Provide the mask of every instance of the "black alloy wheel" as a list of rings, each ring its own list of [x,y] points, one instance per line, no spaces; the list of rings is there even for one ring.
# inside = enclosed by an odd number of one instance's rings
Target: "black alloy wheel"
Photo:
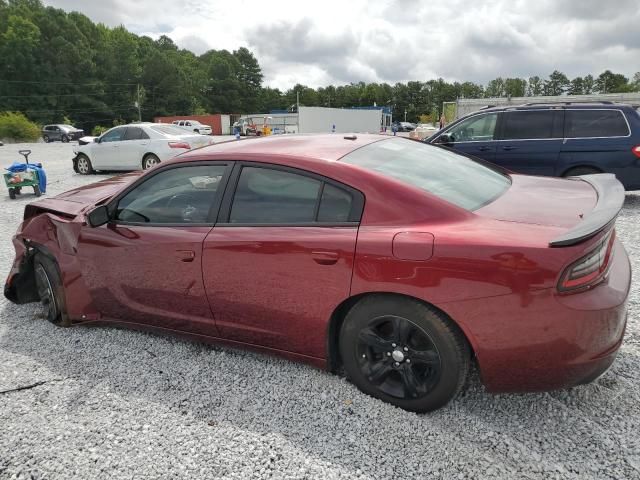
[[[426,412],[442,407],[461,392],[467,378],[470,364],[470,347],[460,328],[442,312],[432,306],[411,298],[388,294],[371,294],[354,305],[346,316],[340,330],[339,343],[340,358],[348,378],[363,392],[404,409],[416,412]]]

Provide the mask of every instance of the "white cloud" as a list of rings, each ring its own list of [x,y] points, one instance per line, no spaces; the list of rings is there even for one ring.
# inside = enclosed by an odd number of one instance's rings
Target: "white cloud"
[[[321,2],[283,1],[232,3],[219,1],[173,0],[109,0],[79,2],[72,0],[45,0],[46,4],[70,10],[79,10],[93,20],[113,26],[122,24],[133,32],[155,37],[166,34],[180,46],[201,54],[208,48],[233,50],[245,45],[255,53],[265,75],[265,84],[284,89],[300,83],[315,87],[330,84],[364,81],[394,82],[437,78],[484,83],[498,76],[546,76],[556,68],[570,76],[594,74],[610,69],[630,76],[639,69],[640,37],[636,31],[640,21],[640,3],[636,0],[622,0],[603,3],[598,0],[536,0],[495,0],[491,2],[475,2],[468,0],[452,0],[436,3],[417,0],[325,0]]]

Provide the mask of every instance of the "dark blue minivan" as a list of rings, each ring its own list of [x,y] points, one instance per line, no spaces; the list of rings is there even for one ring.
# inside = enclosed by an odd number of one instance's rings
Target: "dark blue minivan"
[[[604,172],[614,173],[627,190],[640,190],[640,112],[633,106],[608,102],[594,103],[567,103],[555,104],[529,104],[517,106],[486,108],[468,115],[454,122],[424,141],[458,150],[494,163],[512,171],[535,175],[560,176],[570,176]]]

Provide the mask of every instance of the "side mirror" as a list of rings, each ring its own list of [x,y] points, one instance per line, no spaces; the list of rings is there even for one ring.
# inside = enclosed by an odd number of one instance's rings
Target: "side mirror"
[[[95,137],[94,140],[95,143],[100,143],[100,137]]]
[[[439,136],[434,143],[439,144],[449,144],[453,143],[452,139],[449,134],[443,134]]]
[[[110,219],[108,209],[106,205],[103,205],[96,208],[90,212],[87,216],[88,222],[91,227],[95,228],[108,223]]]

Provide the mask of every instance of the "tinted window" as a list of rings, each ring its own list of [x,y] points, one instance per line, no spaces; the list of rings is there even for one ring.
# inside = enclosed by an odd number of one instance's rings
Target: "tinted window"
[[[104,142],[111,142],[118,141],[122,140],[122,138],[125,132],[126,128],[116,128],[114,129],[109,131],[104,134],[101,138],[101,143]]]
[[[477,141],[488,141],[494,138],[495,129],[497,118],[497,113],[490,113],[492,114],[476,115],[462,121],[446,132],[450,137],[452,142]]]
[[[536,139],[553,138],[553,121],[555,112],[551,110],[543,111],[518,111],[506,112],[504,115],[504,125],[502,139]]]
[[[123,138],[123,140],[134,140],[147,139],[149,138],[142,128],[136,127],[128,127],[125,134]]]
[[[286,223],[304,223],[313,222],[315,218],[315,209],[321,182],[304,176],[283,171],[254,167],[244,167],[241,172],[234,198],[229,219],[230,223],[256,223],[263,224]]]
[[[625,119],[621,111],[615,110],[566,110],[565,115],[565,138],[624,136],[629,135],[628,127]]]
[[[182,224],[197,223],[208,223],[208,217],[210,209],[214,202],[226,167],[222,165],[202,166],[178,167],[160,172],[132,190],[119,201],[115,218],[122,221],[144,223],[178,223]]]
[[[463,156],[442,148],[409,140],[396,138],[376,142],[360,148],[345,156],[341,161],[368,169],[426,191],[463,208],[473,210],[488,203],[502,194],[511,184],[508,176]]]
[[[336,187],[325,182],[318,212],[317,220],[320,222],[331,222],[335,223],[348,222],[350,215],[352,202],[352,198],[351,194],[342,189]]]

